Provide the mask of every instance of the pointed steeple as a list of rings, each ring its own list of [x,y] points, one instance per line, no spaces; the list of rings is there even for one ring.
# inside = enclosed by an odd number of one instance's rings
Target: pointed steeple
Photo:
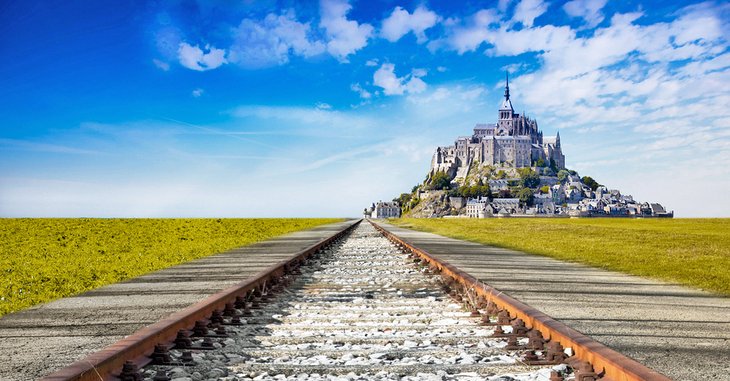
[[[509,100],[510,96],[509,91],[509,83],[508,72],[505,72],[506,80],[505,91],[504,96],[506,100]]]
[[[505,86],[504,99],[501,105],[500,110],[503,111],[510,111],[509,115],[505,114],[505,118],[499,118],[502,119],[511,119],[514,112],[511,101],[510,102],[509,85],[508,73],[504,73],[506,74],[506,82]]]

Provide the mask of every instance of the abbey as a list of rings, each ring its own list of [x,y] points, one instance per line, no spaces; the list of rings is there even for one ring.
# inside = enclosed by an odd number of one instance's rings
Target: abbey
[[[430,174],[440,171],[446,172],[451,177],[457,179],[466,177],[470,167],[474,163],[499,167],[510,167],[517,168],[534,166],[537,162],[542,161],[545,166],[551,166],[558,169],[565,169],[565,158],[562,152],[559,133],[553,137],[543,137],[543,133],[539,130],[537,121],[526,116],[515,113],[510,97],[508,77],[506,80],[504,97],[498,112],[498,121],[494,124],[477,124],[474,128],[473,136],[458,137],[454,145],[438,147],[432,158]]]

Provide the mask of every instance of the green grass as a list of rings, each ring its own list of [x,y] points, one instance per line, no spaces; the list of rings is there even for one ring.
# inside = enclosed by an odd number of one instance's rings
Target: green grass
[[[232,248],[264,240],[287,233],[342,220],[336,219],[0,219],[0,316],[40,303],[71,295],[194,259],[225,251]]]
[[[518,250],[621,272],[678,283],[730,296],[730,219],[569,219],[555,218],[471,219],[411,219],[390,220],[395,225],[481,243]]]

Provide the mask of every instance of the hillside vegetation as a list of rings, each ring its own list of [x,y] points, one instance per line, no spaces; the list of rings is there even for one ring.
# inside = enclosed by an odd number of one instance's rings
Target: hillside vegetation
[[[601,268],[688,285],[730,296],[730,219],[597,219],[527,218],[499,219],[416,219],[408,218],[391,220],[395,225],[500,247],[509,248],[559,259],[582,263]]]
[[[318,225],[340,221],[336,219],[0,219],[0,316],[40,303],[75,294],[184,262],[295,231],[311,228]]]

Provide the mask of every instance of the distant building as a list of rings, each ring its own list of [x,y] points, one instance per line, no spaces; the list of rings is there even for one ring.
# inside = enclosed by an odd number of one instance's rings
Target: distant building
[[[509,187],[508,180],[504,179],[498,179],[494,180],[488,180],[488,184],[492,193],[498,193],[501,191],[508,191]]]
[[[401,213],[401,209],[399,203],[394,201],[388,202],[379,201],[379,202],[372,204],[371,208],[366,208],[365,211],[366,217],[375,218],[396,218],[400,217]],[[371,212],[369,216],[367,216],[367,212]]]
[[[478,199],[468,199],[466,206],[466,216],[470,218],[484,218],[492,215],[491,206],[490,206],[487,198],[482,198]]]
[[[492,206],[498,213],[505,214],[505,213],[510,214],[515,214],[519,212],[520,208],[520,202],[519,198],[496,198],[491,202]]]

